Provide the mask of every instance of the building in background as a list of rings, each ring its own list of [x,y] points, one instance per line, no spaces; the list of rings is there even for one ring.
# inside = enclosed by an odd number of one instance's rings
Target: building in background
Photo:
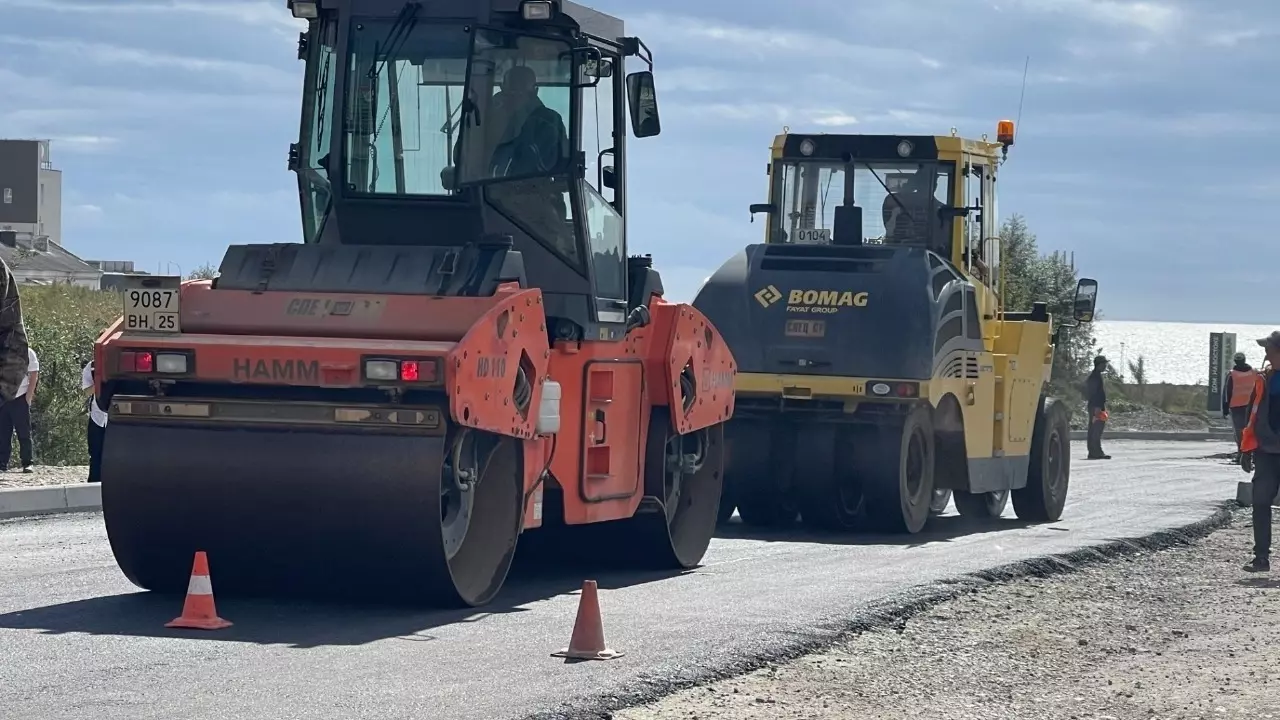
[[[61,172],[53,167],[50,155],[50,140],[0,140],[0,232],[15,232],[22,238],[45,238],[61,246],[61,199],[62,181]]]
[[[0,255],[20,284],[69,284],[102,290],[104,273],[135,274],[131,261],[86,261],[66,249],[62,243],[62,173],[52,165],[49,140],[34,139],[0,140]]]
[[[101,288],[101,271],[47,238],[22,236],[13,231],[0,231],[0,256],[9,267],[15,279],[21,284],[36,284],[41,285],[68,284],[95,289]]]

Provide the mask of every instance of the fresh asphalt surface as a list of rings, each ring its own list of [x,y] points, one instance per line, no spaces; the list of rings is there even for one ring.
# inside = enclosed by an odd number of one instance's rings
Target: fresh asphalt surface
[[[1110,461],[1085,462],[1083,443],[1073,443],[1072,487],[1062,522],[1027,527],[1013,519],[1012,506],[995,527],[964,528],[952,507],[931,532],[907,540],[882,536],[831,538],[796,536],[751,537],[738,526],[719,533],[700,569],[677,577],[597,575],[608,644],[626,655],[608,662],[567,663],[548,656],[569,642],[582,575],[559,577],[524,572],[510,579],[505,594],[483,613],[366,609],[217,598],[219,614],[236,624],[219,632],[166,630],[163,625],[180,611],[181,599],[140,592],[117,571],[98,513],[0,522],[0,718],[326,718],[438,718],[445,720],[520,718],[558,705],[725,666],[797,642],[884,597],[936,580],[1011,562],[1195,522],[1235,495],[1235,482],[1249,478],[1236,466],[1205,457],[1231,449],[1225,442],[1109,442]]]

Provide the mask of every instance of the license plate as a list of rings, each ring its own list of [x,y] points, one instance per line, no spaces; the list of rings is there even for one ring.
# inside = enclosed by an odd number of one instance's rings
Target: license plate
[[[787,320],[785,328],[785,335],[789,337],[812,338],[821,338],[825,336],[825,321],[817,320],[797,320]]]
[[[176,287],[143,287],[127,287],[123,294],[123,306],[124,331],[129,332],[175,334],[180,332],[180,289]]]

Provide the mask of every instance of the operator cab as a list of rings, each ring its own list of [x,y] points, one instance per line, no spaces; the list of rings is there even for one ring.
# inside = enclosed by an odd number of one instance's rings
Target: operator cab
[[[965,140],[958,137],[880,135],[782,134],[775,139],[770,174],[769,203],[751,205],[750,212],[767,214],[766,245],[869,246],[924,249],[971,278],[993,288],[999,244],[995,207],[995,178],[999,152],[1012,144],[1012,123],[1001,122],[999,143]]]
[[[351,255],[396,253],[394,266],[410,255],[435,267],[449,249],[512,248],[521,281],[543,290],[553,337],[615,339],[625,334],[629,308],[625,228],[627,119],[636,137],[652,137],[661,131],[651,70],[623,74],[625,57],[639,57],[652,68],[652,58],[638,38],[623,37],[623,21],[563,0],[287,0],[294,17],[309,20],[299,40],[299,57],[307,62],[299,143],[291,146],[289,167],[298,175],[305,242]],[[646,274],[640,279],[660,288],[659,280]]]

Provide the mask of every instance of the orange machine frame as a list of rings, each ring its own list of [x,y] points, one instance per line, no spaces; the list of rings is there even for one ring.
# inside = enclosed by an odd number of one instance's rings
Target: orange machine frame
[[[564,491],[564,523],[579,524],[628,518],[634,514],[644,493],[644,461],[652,407],[669,406],[673,425],[682,435],[728,420],[733,414],[736,364],[730,350],[706,318],[690,305],[670,303],[655,294],[650,299],[651,324],[633,330],[622,341],[549,341],[541,291],[507,283],[489,298],[213,290],[210,280],[185,281],[181,288],[181,335],[125,334],[122,317],[100,335],[95,345],[98,392],[105,380],[130,375],[120,368],[119,352],[133,350],[184,350],[196,358],[187,379],[210,382],[362,388],[361,356],[382,353],[436,360],[443,370],[436,388],[447,395],[451,422],[520,439],[524,444],[525,528],[542,525],[542,478],[547,470]],[[554,378],[561,384],[560,427],[555,439],[535,433],[545,379]],[[524,414],[512,403],[516,368],[523,365],[534,393]],[[315,374],[263,373],[262,377],[237,371],[249,360],[265,368],[290,367],[305,359]],[[686,412],[681,405],[680,374],[687,369],[696,381],[696,395]],[[342,314],[314,310],[336,304],[348,309]]]

